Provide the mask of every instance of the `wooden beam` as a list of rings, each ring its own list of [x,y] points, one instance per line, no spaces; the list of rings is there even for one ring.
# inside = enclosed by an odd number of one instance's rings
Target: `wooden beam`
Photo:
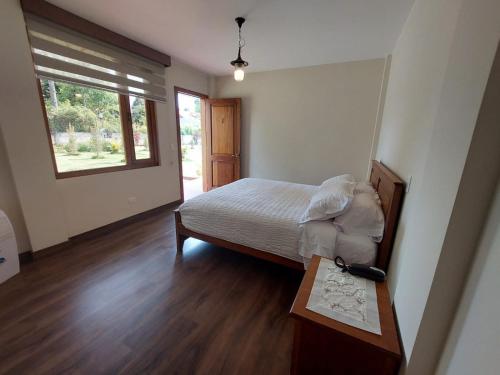
[[[21,0],[21,6],[24,13],[31,14],[80,33],[98,40],[115,46],[161,64],[167,67],[171,65],[171,60],[170,56],[128,38],[105,28],[43,0]]]

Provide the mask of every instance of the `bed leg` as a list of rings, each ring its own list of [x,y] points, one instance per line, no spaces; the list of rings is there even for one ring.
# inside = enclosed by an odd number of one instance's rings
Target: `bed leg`
[[[178,234],[176,235],[177,247],[177,251],[178,253],[182,253],[183,251],[183,247],[184,243],[187,238],[188,237]]]
[[[183,250],[183,246],[185,241],[188,237],[182,234],[181,235],[181,230],[182,224],[180,214],[178,210],[174,210],[175,220],[176,240],[177,248],[177,252],[182,254]]]

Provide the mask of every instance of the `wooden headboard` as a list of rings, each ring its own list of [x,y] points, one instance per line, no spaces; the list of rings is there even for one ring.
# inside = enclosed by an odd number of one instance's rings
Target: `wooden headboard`
[[[400,178],[384,165],[376,160],[372,160],[372,164],[370,177],[370,181],[379,194],[383,211],[385,216],[385,225],[383,238],[379,245],[376,263],[377,267],[387,272],[392,251],[404,194],[404,183]]]

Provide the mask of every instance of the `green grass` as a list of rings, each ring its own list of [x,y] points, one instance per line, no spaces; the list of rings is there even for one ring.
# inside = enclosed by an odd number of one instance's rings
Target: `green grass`
[[[100,159],[94,159],[95,153],[93,152],[81,152],[77,155],[69,155],[65,152],[56,152],[55,155],[59,172],[64,172],[84,170],[90,169],[111,167],[125,165],[125,157],[124,153],[120,153],[112,154],[108,152],[100,152]],[[136,148],[136,159],[146,159],[150,157],[149,150],[145,150],[141,147]]]

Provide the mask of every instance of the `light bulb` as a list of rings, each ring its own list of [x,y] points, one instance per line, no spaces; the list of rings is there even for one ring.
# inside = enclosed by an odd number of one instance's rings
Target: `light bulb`
[[[245,73],[244,72],[243,68],[239,67],[237,67],[234,71],[234,79],[237,81],[243,81]]]

